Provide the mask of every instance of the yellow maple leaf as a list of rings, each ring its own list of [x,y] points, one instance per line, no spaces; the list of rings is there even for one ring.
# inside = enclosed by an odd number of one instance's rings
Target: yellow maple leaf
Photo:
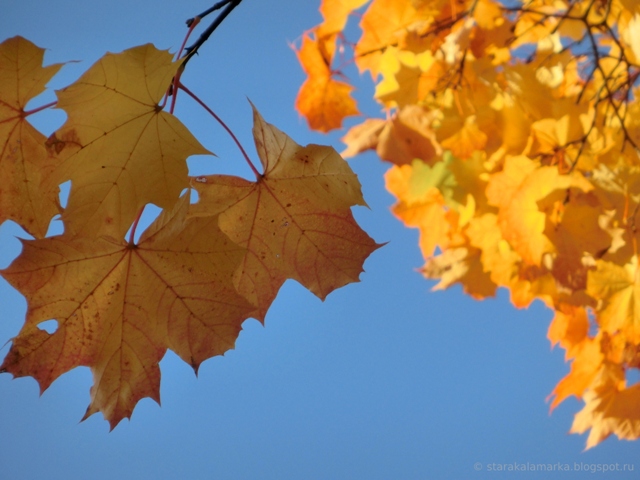
[[[577,2],[571,6],[571,15],[566,18],[559,18],[554,15],[558,8],[565,9],[565,5],[560,2],[549,2],[545,0],[534,0],[528,3],[528,8],[519,15],[515,30],[515,40],[513,46],[515,48],[528,44],[537,44],[541,41],[545,41],[549,37],[559,31],[564,35],[570,36],[575,39],[579,39],[583,37],[585,31],[585,27],[584,23],[576,19],[580,15],[586,13],[579,11],[584,8],[583,2]]]
[[[364,260],[379,246],[356,224],[350,209],[353,205],[365,205],[357,178],[343,159],[330,147],[311,145],[303,147],[275,127],[266,123],[254,107],[254,139],[264,172],[255,183],[241,178],[222,175],[201,176],[193,179],[192,184],[199,194],[199,202],[192,206],[192,215],[205,215],[220,214],[220,228],[237,244],[248,250],[234,277],[234,283],[240,293],[258,308],[258,319],[262,319],[285,279],[295,279],[323,300],[332,291],[346,284],[358,281]]]
[[[553,262],[551,269],[556,279],[563,285],[574,290],[582,290],[586,289],[587,270],[595,258],[600,258],[612,246],[612,237],[605,229],[601,228],[603,214],[602,207],[595,193],[591,191],[585,193],[578,189],[556,190],[537,202],[541,211],[546,213],[544,233],[554,247],[554,253],[547,259]]]
[[[505,163],[505,168],[503,172],[492,175],[487,188],[489,203],[499,207],[499,223],[503,236],[518,253],[527,264],[540,266],[545,253],[555,252],[555,247],[544,233],[547,216],[546,212],[541,211],[538,202],[554,191],[573,188],[589,191],[592,187],[589,182],[577,174],[567,175],[560,175],[556,167],[543,167],[537,168],[525,157],[509,157]]]
[[[606,212],[601,218],[605,230],[612,239],[611,246],[607,251],[604,259],[621,266],[625,265],[632,261],[637,252],[638,233],[634,227],[635,214],[629,215],[639,208],[640,197],[637,193],[640,189],[640,167],[624,162],[619,162],[613,167],[600,163],[592,172],[591,181],[595,188],[594,192],[597,196],[602,209]]]
[[[440,49],[446,64],[451,67],[456,67],[461,60],[466,57],[466,52],[470,46],[470,38],[476,23],[473,18],[467,18],[459,22],[456,22],[452,27],[450,32],[446,35]]]
[[[410,32],[422,32],[433,19],[443,1],[432,2],[430,1],[416,6],[411,0],[373,0],[362,17],[360,25],[363,33],[355,48],[355,55],[356,63],[361,72],[369,70],[373,78],[377,77],[379,70],[380,55],[388,46],[396,45]]]
[[[44,50],[25,39],[20,37],[14,37],[0,43],[0,177],[2,181],[0,188],[0,223],[7,219],[14,220],[28,232],[38,238],[44,237],[48,229],[52,217],[59,212],[57,202],[58,186],[44,185],[45,181],[58,162],[46,151],[44,144],[46,138],[25,119],[25,107],[30,100],[44,91],[45,84],[59,71],[61,64],[42,67]]]
[[[636,344],[640,343],[640,287],[638,267],[638,257],[634,256],[631,262],[623,266],[617,265],[611,262],[600,260],[596,262],[596,269],[588,272],[587,293],[602,303],[598,307],[598,316],[600,328],[604,331],[612,333],[621,332],[631,341]]]
[[[550,156],[564,155],[569,152],[573,153],[573,159],[577,157],[577,151],[581,142],[585,140],[585,130],[590,129],[589,125],[592,118],[588,111],[589,107],[585,105],[576,105],[574,99],[560,99],[555,102],[550,117],[534,122],[531,126],[531,135],[525,153],[532,157],[541,155]],[[578,144],[578,147],[572,146]]]
[[[637,63],[640,59],[640,13],[636,13],[629,22],[626,28],[622,30],[622,38],[628,47],[626,51],[627,55],[631,53],[629,56],[631,61]]]
[[[499,19],[495,19],[490,15],[486,17],[487,21],[480,24],[474,30],[470,39],[469,47],[475,58],[478,59],[486,57],[491,61],[492,65],[499,65],[507,63],[511,58],[510,42],[513,40],[513,22],[503,16]],[[485,2],[477,2],[479,6]],[[478,15],[483,14],[479,12]]]
[[[231,278],[243,255],[243,249],[234,244],[218,229],[216,217],[186,219],[189,198],[186,194],[172,212],[164,212],[142,236],[137,245],[105,238],[92,239],[68,235],[24,242],[24,251],[1,275],[26,297],[29,305],[26,323],[18,335],[0,369],[18,377],[29,375],[35,378],[43,391],[60,375],[77,366],[90,366],[95,383],[91,390],[91,403],[84,418],[100,410],[113,428],[124,418],[129,417],[140,398],[149,397],[159,402],[160,373],[158,364],[168,347],[196,369],[203,360],[232,348],[245,320],[255,308],[235,291]],[[59,328],[52,334],[38,328],[39,323],[55,318]]]
[[[473,12],[473,17],[478,25],[483,29],[491,30],[503,24],[506,20],[504,16],[501,4],[492,0],[479,0],[475,5]]]
[[[149,202],[163,208],[170,208],[178,199],[181,191],[188,186],[186,158],[190,155],[208,153],[176,117],[163,111],[158,105],[181,64],[172,61],[172,55],[149,44],[130,49],[118,54],[107,54],[91,67],[73,84],[57,92],[58,106],[66,111],[69,119],[48,141],[50,147],[60,155],[62,162],[50,180],[56,185],[68,180],[72,181],[68,204],[62,215],[65,226],[71,233],[94,236],[105,235],[120,239],[126,233],[141,208]]]
[[[504,66],[505,90],[511,103],[518,105],[523,111],[526,116],[533,121],[548,118],[554,117],[554,101],[553,90],[539,81],[536,70],[520,64]]]
[[[322,0],[319,9],[323,17],[323,22],[317,28],[316,33],[319,38],[335,34],[342,31],[345,27],[349,15],[355,10],[359,8],[370,0]]]
[[[380,59],[379,70],[384,79],[376,86],[375,98],[390,107],[396,106],[401,108],[410,105],[422,103],[429,95],[435,93],[446,68],[428,51],[419,54],[401,50],[392,47],[385,50]]]
[[[524,150],[529,140],[531,123],[529,115],[516,103],[511,101],[510,97],[501,95],[496,97],[496,110],[500,111],[495,117],[495,128],[488,135],[487,143],[493,147],[487,153],[492,164],[501,164],[507,155],[516,156],[520,155]],[[483,122],[483,130],[487,130],[486,129]]]
[[[498,223],[498,217],[495,213],[489,212],[470,219],[468,227],[464,231],[465,236],[469,238],[469,244],[481,251],[480,258],[484,271],[489,273],[492,281],[497,285],[510,289],[511,301],[518,308],[524,308],[530,305],[534,300],[539,299],[550,306],[558,294],[555,280],[548,271],[540,267],[525,265],[518,254],[502,236]]]
[[[474,152],[478,150],[483,150],[487,142],[488,136],[477,126],[475,114],[464,119],[464,123],[457,131],[440,142],[441,148],[450,150],[456,157],[465,159],[471,157]],[[443,130],[437,130],[438,136],[444,135]]]
[[[470,197],[473,202],[473,211],[470,216],[479,216],[489,210],[493,211],[494,209],[488,206],[486,191],[487,183],[486,158],[482,151],[476,151],[470,158],[462,159],[455,158],[448,167],[456,179],[456,186],[453,188],[451,205],[456,208],[454,204],[463,205],[468,205]],[[467,223],[462,221],[461,226]]]

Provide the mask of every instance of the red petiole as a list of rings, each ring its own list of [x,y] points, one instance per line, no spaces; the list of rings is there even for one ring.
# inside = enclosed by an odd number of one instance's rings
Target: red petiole
[[[206,110],[209,114],[213,116],[218,123],[224,128],[231,137],[241,152],[246,161],[253,172],[257,176],[255,177],[260,179],[261,175],[255,166],[254,166],[246,152],[239,141],[235,135],[231,130],[217,114],[212,110],[200,99],[197,96],[181,83],[177,86],[190,96]]]

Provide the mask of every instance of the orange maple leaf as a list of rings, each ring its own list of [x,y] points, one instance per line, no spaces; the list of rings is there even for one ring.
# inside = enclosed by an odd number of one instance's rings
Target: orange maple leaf
[[[57,184],[71,179],[72,185],[67,206],[62,216],[65,226],[70,232],[94,236],[105,235],[120,238],[126,233],[140,209],[150,202],[162,208],[170,208],[177,200],[182,190],[188,186],[188,175],[186,159],[189,155],[208,153],[176,117],[163,111],[159,104],[181,64],[172,61],[172,55],[149,44],[130,49],[118,54],[107,54],[82,75],[75,83],[58,92],[58,106],[67,112],[69,119],[48,141],[50,147],[58,153],[63,161],[52,177],[52,182]]]
[[[374,149],[380,158],[398,165],[411,164],[416,158],[429,163],[442,152],[436,142],[435,135],[430,126],[434,116],[430,111],[415,105],[409,105],[401,110],[388,121],[375,118],[366,120],[361,124],[352,127],[341,140],[348,146],[342,153],[345,158],[349,158],[369,149]]]
[[[553,398],[550,408],[551,412],[554,409],[567,398],[572,395],[580,398],[595,379],[603,364],[604,358],[601,351],[601,337],[594,338],[584,337],[581,341],[573,346],[571,352],[573,358],[570,372],[562,379],[558,383],[547,399]]]
[[[448,242],[447,234],[450,229],[450,217],[444,209],[445,201],[442,194],[438,188],[439,180],[446,175],[433,175],[433,169],[427,164],[416,159],[411,165],[394,166],[385,173],[385,184],[387,189],[397,197],[398,201],[392,208],[393,213],[409,227],[419,228],[420,232],[419,244],[424,257],[428,258],[432,256],[436,247],[444,247]]]
[[[35,237],[41,238],[45,236],[51,219],[59,210],[57,203],[58,186],[45,186],[44,182],[58,163],[46,150],[44,144],[46,138],[27,121],[24,108],[29,101],[43,91],[46,84],[60,68],[60,64],[42,67],[44,50],[25,39],[20,37],[13,37],[0,44],[0,177],[2,181],[0,187],[0,223],[7,219],[14,220]]]
[[[612,364],[606,364],[599,372],[592,388],[588,390],[584,396],[585,404],[584,408],[576,414],[570,433],[583,433],[590,429],[586,449],[592,448],[613,434],[617,435],[621,439],[634,440],[640,437],[640,385],[637,384],[627,388],[624,376],[624,371],[620,366]]]
[[[203,360],[232,348],[244,321],[254,308],[235,291],[231,278],[243,255],[243,249],[234,244],[218,229],[216,217],[186,219],[189,195],[183,197],[172,212],[165,211],[142,236],[137,245],[105,238],[91,239],[68,235],[23,242],[24,251],[1,275],[28,299],[27,319],[0,368],[18,377],[29,375],[36,378],[42,392],[60,375],[77,366],[90,366],[94,377],[94,385],[91,389],[91,402],[84,418],[101,410],[113,429],[123,418],[130,416],[137,402],[147,396],[159,402],[160,371],[158,364],[168,347],[196,369]],[[38,328],[39,323],[55,319],[59,327],[52,335]]]
[[[375,150],[378,144],[381,133],[386,129],[387,121],[380,118],[370,118],[359,124],[354,126],[349,129],[344,137],[340,140],[348,146],[340,153],[345,158],[351,158],[362,152],[369,150]]]
[[[310,128],[323,132],[327,132],[336,128],[340,128],[345,117],[359,114],[355,101],[349,93],[354,89],[349,84],[335,80],[332,76],[330,67],[332,59],[320,46],[317,40],[305,35],[300,48],[297,53],[300,62],[308,77],[300,88],[296,101],[296,108],[308,121]]]
[[[364,260],[379,246],[356,224],[350,209],[354,205],[365,205],[356,176],[333,148],[315,145],[301,147],[275,127],[266,123],[254,107],[254,122],[253,135],[264,172],[255,182],[232,176],[214,175],[194,178],[192,184],[199,194],[199,202],[192,206],[193,215],[220,214],[220,228],[235,242],[248,250],[234,276],[234,283],[240,293],[258,308],[257,318],[262,319],[285,279],[295,279],[323,300],[332,291],[346,284],[358,281]]]
[[[446,249],[442,254],[429,258],[421,271],[426,278],[436,279],[440,281],[431,289],[434,291],[446,289],[455,283],[460,283],[463,287],[465,292],[476,299],[482,299],[494,296],[497,286],[490,278],[489,274],[483,270],[480,260],[480,250],[457,246]]]
[[[584,307],[578,307],[571,305],[564,305],[562,304],[556,307],[555,315],[549,327],[547,336],[553,347],[559,343],[566,351],[565,360],[576,356],[577,347],[588,337],[589,323],[587,312]]]

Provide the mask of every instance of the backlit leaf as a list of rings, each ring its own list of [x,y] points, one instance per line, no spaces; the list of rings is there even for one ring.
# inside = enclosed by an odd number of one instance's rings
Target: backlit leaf
[[[333,148],[314,145],[301,147],[275,127],[265,122],[254,108],[254,139],[264,172],[255,182],[236,177],[218,175],[197,177],[192,184],[199,194],[200,201],[191,208],[194,215],[220,215],[220,229],[247,252],[234,275],[234,283],[239,292],[258,308],[258,318],[262,319],[284,281],[288,279],[296,280],[322,299],[334,290],[346,284],[358,281],[364,260],[379,246],[356,224],[350,209],[353,205],[365,205],[356,176]]]
[[[340,127],[344,118],[351,115],[355,115],[359,113],[354,99],[349,95],[353,88],[346,83],[335,80],[330,69],[331,57],[327,57],[321,49],[317,41],[307,36],[303,36],[302,45],[298,52],[298,57],[308,77],[301,87],[296,102],[296,109],[308,120],[310,128],[324,132]]]
[[[67,206],[62,216],[69,231],[75,234],[92,235],[109,235],[118,239],[125,234],[141,208],[149,202],[163,208],[171,208],[178,198],[181,191],[188,186],[186,158],[191,155],[208,153],[178,119],[162,110],[159,104],[179,67],[168,52],[155,49],[151,44],[130,49],[120,54],[106,54],[73,84],[58,92],[58,106],[66,111],[69,120],[49,139],[49,146],[57,152],[62,160],[51,181],[56,184],[71,180],[72,186]]]
[[[137,402],[147,396],[159,402],[160,371],[158,364],[169,347],[196,369],[203,360],[231,349],[245,319],[254,308],[235,291],[230,278],[243,257],[243,249],[234,244],[218,229],[216,217],[185,219],[189,202],[186,195],[173,211],[163,213],[142,237],[137,245],[105,238],[93,239],[73,237],[68,235],[24,242],[24,251],[1,275],[27,298],[29,305],[26,324],[16,338],[0,369],[18,377],[29,375],[35,377],[43,392],[60,375],[78,366],[90,366],[94,378],[90,405],[85,416],[101,411],[113,429],[124,417],[130,417]],[[55,318],[59,328],[52,334],[38,328],[39,323]]]
[[[57,203],[58,186],[45,185],[44,181],[51,173],[58,163],[45,149],[44,144],[46,138],[25,119],[25,107],[30,100],[44,91],[45,85],[60,69],[61,64],[42,67],[44,50],[25,39],[20,37],[13,37],[0,44],[0,179],[0,223],[8,219],[14,220],[30,233],[39,238],[45,237],[51,219],[59,210]]]

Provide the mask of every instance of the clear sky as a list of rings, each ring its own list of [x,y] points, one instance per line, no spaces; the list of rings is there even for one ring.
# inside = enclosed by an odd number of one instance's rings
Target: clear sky
[[[584,453],[585,436],[566,435],[582,402],[570,398],[550,416],[545,398],[568,369],[560,349],[552,351],[545,335],[552,314],[539,303],[526,310],[514,310],[503,290],[496,299],[478,302],[466,297],[459,288],[435,293],[416,270],[422,263],[416,231],[405,229],[389,212],[393,199],[384,189],[382,176],[387,167],[371,154],[350,161],[359,176],[369,208],[353,209],[358,221],[377,242],[390,242],[370,256],[360,282],[335,291],[323,303],[295,282],[287,282],[267,315],[265,328],[254,320],[247,320],[234,350],[203,364],[196,379],[191,368],[169,351],[162,362],[161,407],[147,398],[138,404],[130,422],[125,420],[112,433],[99,413],[78,424],[89,402],[90,372],[82,368],[63,375],[39,398],[36,381],[0,375],[0,478],[27,479],[402,479],[548,478],[544,472],[492,472],[500,464],[550,464],[584,471],[554,471],[554,478],[602,478],[603,474],[583,470],[631,464],[636,471],[604,478],[639,478],[638,444],[611,439]],[[190,63],[183,81],[228,123],[255,159],[248,96],[265,118],[301,143],[325,143],[341,149],[340,134],[323,135],[311,132],[292,106],[303,75],[289,44],[319,21],[318,0],[244,0]],[[47,49],[45,63],[69,62],[49,85],[54,89],[66,86],[107,51],[116,52],[151,41],[159,48],[177,50],[185,32],[184,20],[208,8],[214,2],[150,0],[73,1],[3,0],[0,18],[0,40],[18,34]],[[226,133],[185,95],[179,97],[176,114],[217,157],[189,161],[194,170],[213,163],[218,172],[251,175]],[[26,309],[25,300],[0,278],[0,346],[19,332]],[[8,222],[0,226],[0,267],[6,267],[19,251],[20,229]],[[48,136],[65,120],[61,110],[34,117],[34,124]],[[372,114],[378,111],[367,79],[356,93],[363,109]],[[51,91],[33,101],[34,107],[56,99]],[[9,351],[6,343],[0,351],[0,359]]]

